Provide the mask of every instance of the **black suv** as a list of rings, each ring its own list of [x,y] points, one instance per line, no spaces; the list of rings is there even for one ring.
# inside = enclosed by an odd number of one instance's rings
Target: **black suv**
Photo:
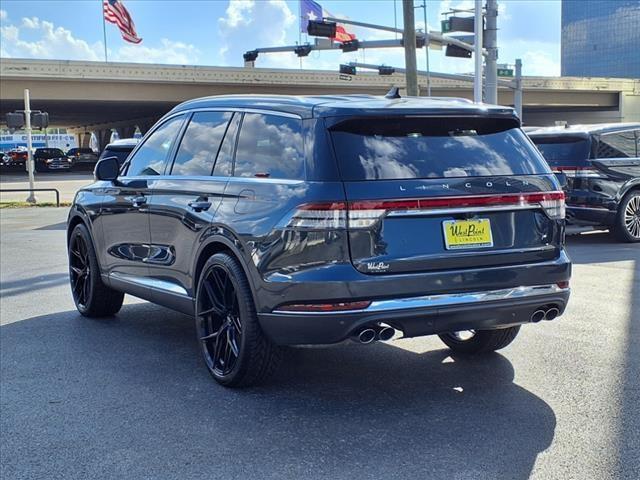
[[[71,166],[71,161],[60,148],[39,148],[35,150],[33,157],[35,165],[35,170],[38,172],[42,172],[64,170],[69,170]]]
[[[95,170],[97,182],[78,192],[67,223],[71,286],[78,310],[85,316],[113,315],[121,308],[124,292],[195,316],[198,339],[207,367],[216,380],[227,386],[249,385],[267,376],[275,367],[283,345],[336,343],[351,338],[362,343],[391,339],[397,330],[407,337],[436,334],[454,351],[474,353],[502,349],[514,339],[522,324],[553,319],[563,313],[569,296],[570,261],[564,249],[564,195],[556,178],[521,128],[513,109],[453,99],[392,98],[356,95],[348,96],[225,96],[192,100],[175,107],[150,130],[119,171],[117,158],[101,159]]]
[[[640,242],[640,124],[635,124],[615,124],[581,125],[562,127],[549,127],[530,130],[528,134],[556,173],[566,178],[565,189],[567,196],[567,218],[570,225],[611,228],[620,240],[628,242]]]

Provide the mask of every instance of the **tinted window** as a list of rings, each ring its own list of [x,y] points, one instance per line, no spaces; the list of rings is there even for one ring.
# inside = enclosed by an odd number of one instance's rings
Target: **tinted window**
[[[64,154],[62,150],[53,148],[45,148],[43,149],[37,149],[35,153],[35,155],[39,157],[40,158],[56,158],[64,156]]]
[[[233,155],[237,134],[241,118],[241,114],[235,113],[228,127],[221,146],[218,153],[213,172],[213,176],[230,176],[232,171]]]
[[[281,179],[302,179],[304,164],[301,120],[297,119],[273,115],[246,113],[243,118],[235,160],[234,175],[241,177],[265,177]]]
[[[172,175],[211,175],[217,154],[229,121],[232,115],[230,112],[198,112],[193,115],[180,144],[171,172]]]
[[[178,133],[184,120],[183,116],[177,116],[167,121],[153,132],[135,153],[130,162],[127,171],[127,176],[159,175],[163,173],[165,162]]]
[[[597,158],[615,158],[634,157],[638,156],[636,137],[634,131],[626,131],[623,132],[600,135],[596,155]]]
[[[553,167],[567,167],[586,166],[588,163],[590,148],[590,143],[588,139],[581,137],[563,135],[561,136],[551,136],[533,137],[532,139],[547,161]]]
[[[391,118],[355,119],[343,122],[332,128],[331,135],[343,178],[350,181],[479,176],[512,175],[542,173],[548,172],[548,168],[536,149],[530,144],[525,135],[512,120],[464,118]]]

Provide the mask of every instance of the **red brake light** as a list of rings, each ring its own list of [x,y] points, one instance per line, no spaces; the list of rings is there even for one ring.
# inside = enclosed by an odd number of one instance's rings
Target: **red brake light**
[[[353,302],[344,302],[325,304],[295,304],[282,306],[276,309],[280,311],[295,312],[337,312],[342,311],[363,310],[370,306],[371,301],[355,301]]]

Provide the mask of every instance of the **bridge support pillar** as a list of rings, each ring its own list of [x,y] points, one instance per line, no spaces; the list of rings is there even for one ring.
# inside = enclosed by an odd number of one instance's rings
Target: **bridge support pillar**
[[[111,138],[112,130],[110,129],[102,129],[95,132],[98,142],[99,150],[102,151],[106,146],[109,142]]]
[[[132,138],[135,133],[136,128],[135,124],[130,126],[126,126],[117,128],[116,131],[118,132],[119,138],[123,139],[126,138]]]

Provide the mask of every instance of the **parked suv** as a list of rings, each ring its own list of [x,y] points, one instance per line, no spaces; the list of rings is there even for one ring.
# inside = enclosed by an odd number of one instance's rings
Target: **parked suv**
[[[99,159],[111,157],[116,157],[120,165],[122,165],[138,143],[140,139],[134,138],[123,139],[115,140],[106,146],[100,155]]]
[[[567,127],[555,127],[539,128],[528,133],[550,165],[554,172],[566,177],[567,211],[568,223],[580,226],[590,226],[598,228],[610,228],[620,240],[628,242],[640,242],[640,124],[626,124],[579,125]]]
[[[125,292],[194,316],[198,340],[207,367],[216,380],[226,386],[249,385],[266,377],[277,365],[281,345],[330,344],[352,338],[364,344],[391,338],[397,330],[407,337],[436,334],[454,351],[469,353],[494,351],[512,343],[522,324],[554,319],[563,313],[569,296],[570,262],[564,250],[564,194],[547,164],[520,128],[519,120],[511,108],[475,104],[461,99],[392,98],[356,95],[348,96],[225,96],[192,100],[177,106],[151,129],[118,172],[117,158],[104,158],[96,167],[97,182],[78,191],[68,221],[68,242],[72,295],[80,313],[90,317],[116,314]]]
[[[90,148],[71,148],[67,153],[67,155],[72,162],[72,167],[75,169],[93,169],[98,161],[98,155]]]
[[[60,148],[37,148],[34,154],[35,170],[38,172],[44,172],[58,170],[69,170],[71,166],[71,161]]]

